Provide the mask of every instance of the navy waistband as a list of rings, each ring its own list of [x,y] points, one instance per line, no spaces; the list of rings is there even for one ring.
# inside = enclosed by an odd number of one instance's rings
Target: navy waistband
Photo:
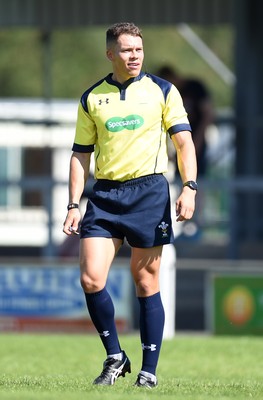
[[[132,179],[125,181],[119,181],[102,179],[98,179],[94,186],[94,188],[103,187],[104,189],[117,188],[132,186],[133,186],[150,181],[154,180],[159,177],[164,175],[160,173],[157,174],[153,174],[140,177]]]

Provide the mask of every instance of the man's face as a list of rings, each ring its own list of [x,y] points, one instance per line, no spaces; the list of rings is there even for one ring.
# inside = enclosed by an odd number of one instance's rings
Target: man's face
[[[144,57],[142,38],[138,36],[133,36],[124,34],[119,37],[117,43],[111,46],[107,51],[107,55],[108,59],[112,62],[113,72],[113,79],[121,83],[124,82],[130,78],[138,76],[141,70]]]

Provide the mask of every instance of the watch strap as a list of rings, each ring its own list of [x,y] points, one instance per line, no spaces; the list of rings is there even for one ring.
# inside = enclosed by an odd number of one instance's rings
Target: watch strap
[[[68,211],[75,208],[79,208],[79,204],[77,203],[69,203],[67,207],[67,209]]]

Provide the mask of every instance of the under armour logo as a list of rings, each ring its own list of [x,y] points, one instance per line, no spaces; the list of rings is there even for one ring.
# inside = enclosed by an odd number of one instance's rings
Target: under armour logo
[[[145,350],[156,351],[156,344],[146,345],[143,343],[142,344],[142,349]]]
[[[109,98],[107,98],[104,100],[100,99],[99,101],[99,105],[101,105],[103,103],[109,104]]]
[[[106,331],[101,332],[103,333],[99,333],[100,336],[102,336],[106,337],[110,335],[109,331],[108,330]]]

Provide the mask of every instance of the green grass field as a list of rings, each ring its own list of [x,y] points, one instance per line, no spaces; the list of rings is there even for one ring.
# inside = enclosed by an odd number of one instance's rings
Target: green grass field
[[[179,400],[222,399],[263,399],[263,342],[261,337],[234,337],[186,336],[178,335],[172,340],[164,341],[158,370],[159,386],[152,390],[133,387],[141,362],[141,352],[138,336],[133,335],[121,336],[120,340],[132,363],[132,373],[127,375],[125,379],[119,378],[113,387],[96,387],[92,385],[92,381],[101,371],[102,362],[105,357],[104,351],[97,336],[89,335],[57,335],[1,334],[0,339],[0,400],[77,400],[84,399],[123,400],[174,399]]]

